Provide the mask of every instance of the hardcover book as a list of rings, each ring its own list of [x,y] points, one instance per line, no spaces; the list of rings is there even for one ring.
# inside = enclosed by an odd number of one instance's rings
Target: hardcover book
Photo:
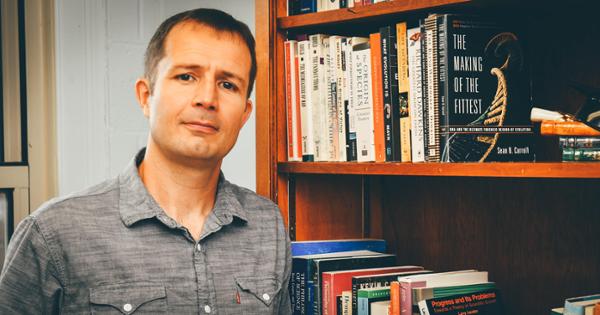
[[[338,252],[342,252],[362,250],[366,250],[383,253],[386,251],[386,241],[382,239],[342,239],[338,240],[327,240],[305,241],[295,241],[291,242],[291,248],[292,256],[308,255]]]
[[[428,299],[419,302],[419,308],[421,315],[426,315],[443,314],[450,315],[473,314],[500,315],[504,315],[502,304],[499,292],[497,289],[490,289],[473,293],[461,294],[444,297]]]
[[[372,288],[362,289],[358,291],[358,302],[357,300],[358,308],[358,315],[371,315],[371,304],[375,302],[389,300],[390,296],[390,287],[379,287],[377,288]]]
[[[524,161],[534,160],[534,155],[531,136],[533,132],[529,117],[531,109],[529,86],[529,73],[526,66],[520,38],[514,33],[488,19],[472,16],[444,14],[437,17],[438,36],[440,87],[440,144],[443,162]]]

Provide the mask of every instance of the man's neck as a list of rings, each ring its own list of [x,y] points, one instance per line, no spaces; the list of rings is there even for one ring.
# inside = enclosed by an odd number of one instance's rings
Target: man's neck
[[[148,146],[143,160],[139,167],[139,173],[143,183],[150,194],[168,215],[189,230],[195,240],[199,239],[205,220],[211,212],[215,202],[221,163],[195,165],[178,163],[163,155],[160,149]]]

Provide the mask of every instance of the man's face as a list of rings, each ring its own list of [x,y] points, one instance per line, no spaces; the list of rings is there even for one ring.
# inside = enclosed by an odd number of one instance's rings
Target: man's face
[[[220,162],[231,149],[235,143],[241,128],[250,116],[252,105],[246,95],[248,87],[251,62],[249,51],[240,36],[224,32],[218,32],[209,27],[192,22],[184,22],[174,27],[169,33],[165,42],[164,57],[157,65],[155,85],[150,95],[148,80],[139,80],[136,86],[136,91],[145,116],[149,118],[150,128],[150,142],[169,158],[192,162]]]

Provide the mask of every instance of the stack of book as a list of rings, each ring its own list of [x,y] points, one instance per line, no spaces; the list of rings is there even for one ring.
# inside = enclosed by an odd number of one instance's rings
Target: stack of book
[[[541,134],[547,136],[559,136],[559,146],[562,156],[562,161],[568,162],[571,161],[600,161],[600,131],[597,130],[579,121],[574,120],[572,116],[550,111],[542,110],[536,108],[532,112],[532,120],[536,120],[536,115],[549,118],[545,120],[541,120],[540,129]]]
[[[368,5],[381,2],[386,2],[391,0],[288,0],[288,15],[295,15],[326,11],[339,9],[346,8],[351,8]]]
[[[567,298],[564,303],[564,307],[559,308],[555,308],[551,310],[551,315],[560,315],[558,314],[567,315],[600,315],[600,294],[594,294],[596,295],[581,296],[579,297]]]
[[[528,117],[531,108],[529,100],[529,77],[518,37],[500,25],[486,18],[454,14],[432,14],[420,21],[405,21],[383,26],[367,37],[348,37],[329,34],[303,34],[284,43],[285,63],[288,154],[288,161],[423,162],[532,161],[535,157],[531,143],[532,127]]]
[[[363,239],[361,240],[334,240],[303,242],[292,242],[292,271],[289,288],[293,314],[335,315],[340,314],[370,315],[457,314],[457,311],[476,311],[482,314],[502,314],[502,305],[498,290],[493,282],[489,281],[487,271],[465,270],[437,273],[419,266],[407,265],[396,265],[396,256],[385,253],[387,243],[383,240]]]

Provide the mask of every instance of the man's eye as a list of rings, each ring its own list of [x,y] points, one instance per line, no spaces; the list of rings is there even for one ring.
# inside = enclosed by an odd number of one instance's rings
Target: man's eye
[[[222,87],[228,90],[235,90],[237,89],[236,85],[230,82],[229,82],[226,81],[221,83]]]
[[[177,75],[177,79],[184,81],[190,81],[194,78],[189,74],[179,74],[181,75]]]

